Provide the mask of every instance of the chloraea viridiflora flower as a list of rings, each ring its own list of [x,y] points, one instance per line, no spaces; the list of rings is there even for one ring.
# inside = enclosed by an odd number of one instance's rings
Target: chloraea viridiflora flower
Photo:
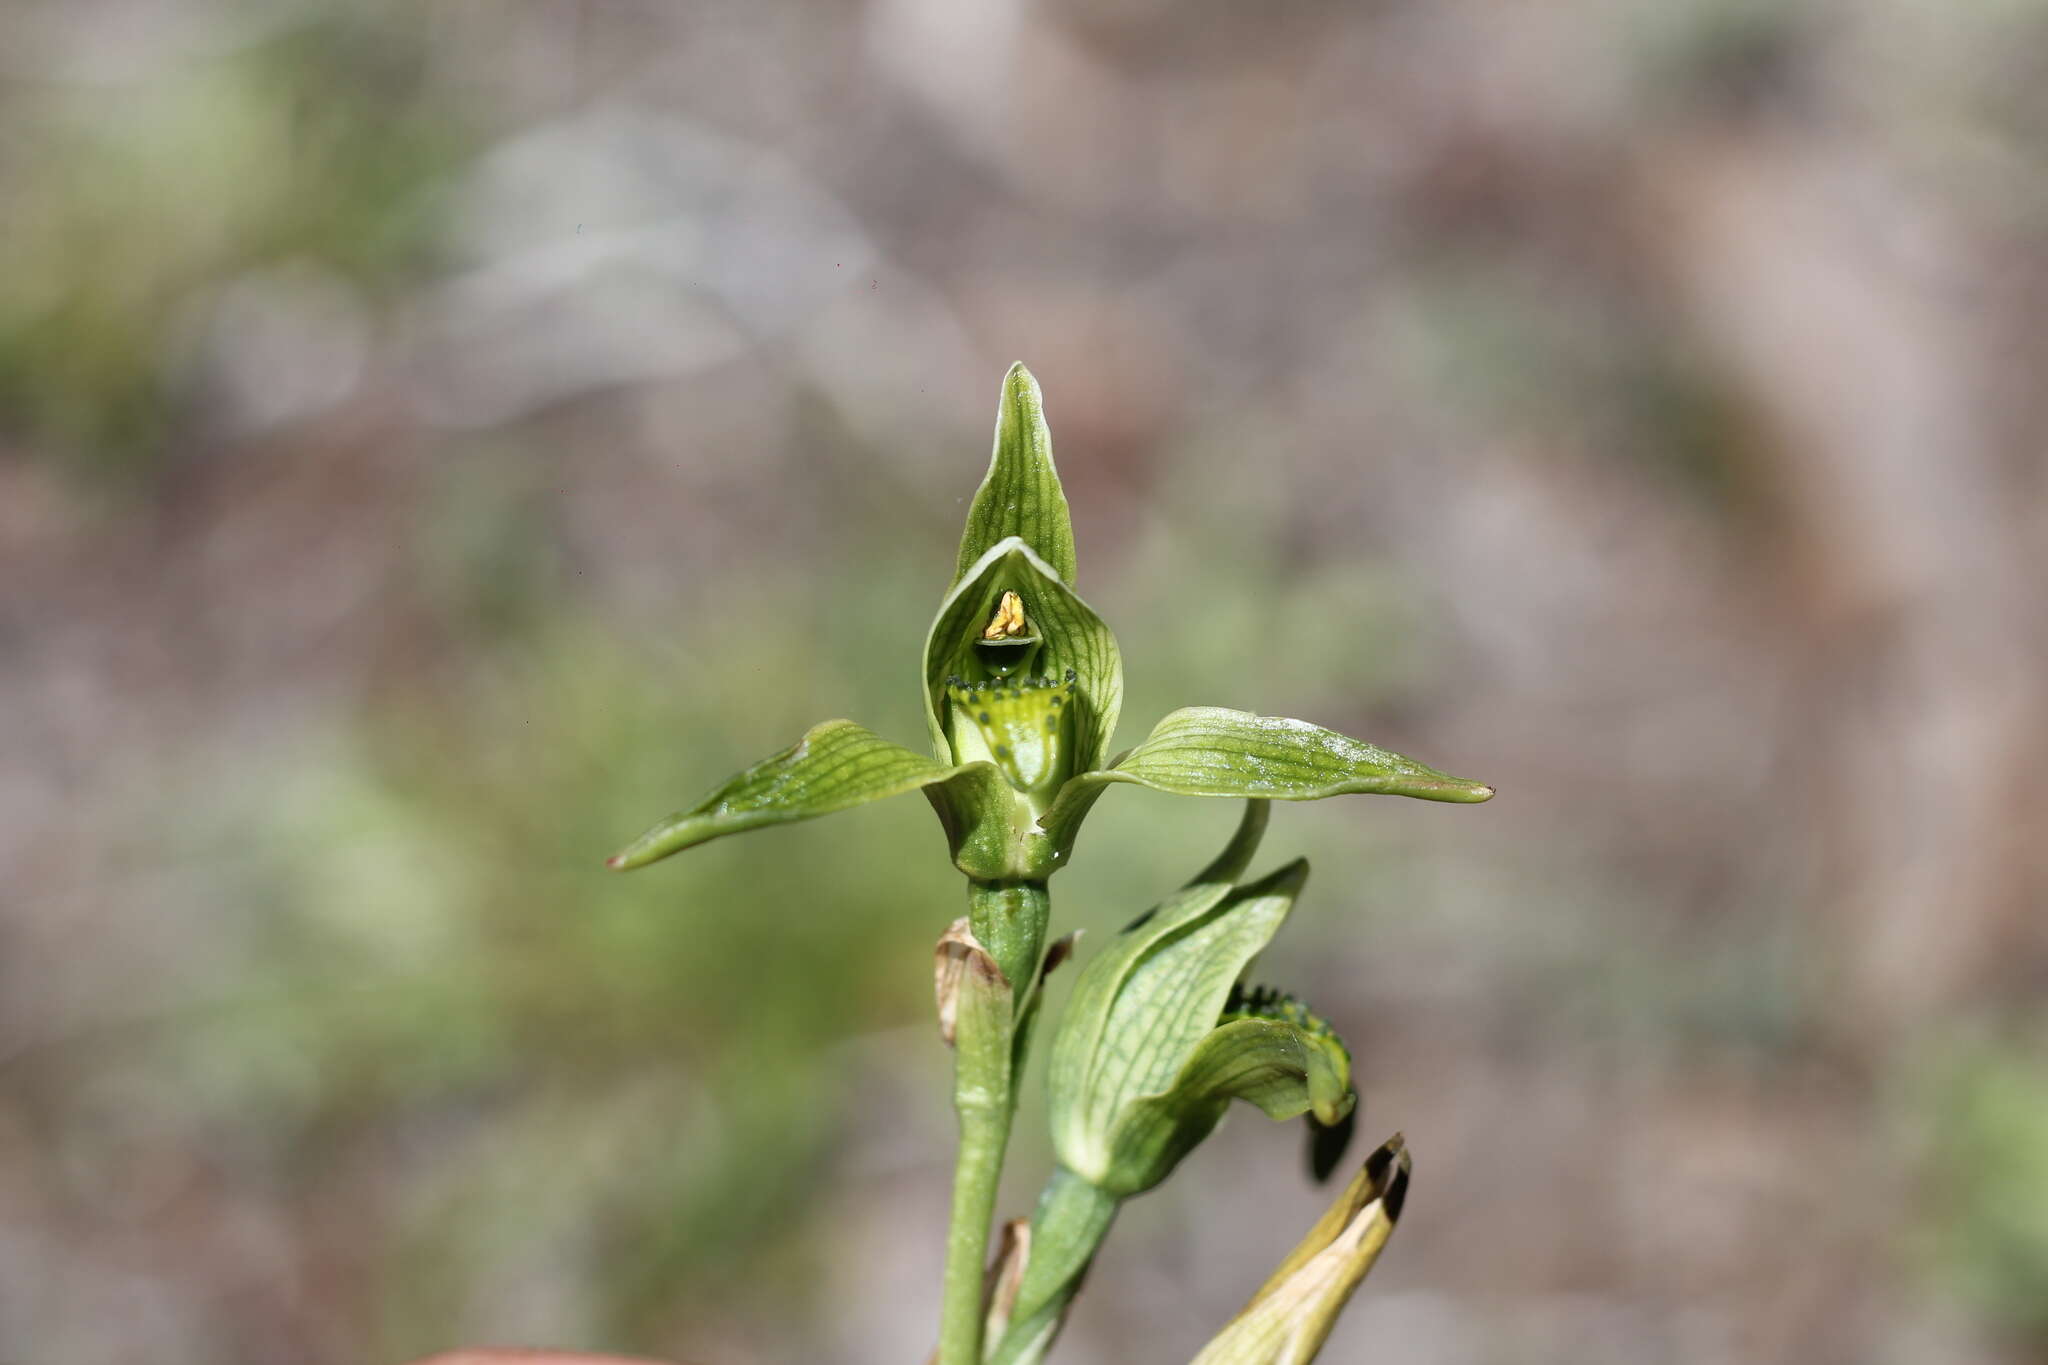
[[[845,720],[828,721],[642,835],[608,862],[633,869],[721,835],[830,813],[918,789],[938,812],[955,865],[968,877],[968,915],[941,940],[937,978],[943,1030],[955,1049],[954,1104],[960,1123],[939,1338],[939,1365],[1025,1364],[1043,1353],[1119,1201],[1154,1184],[1211,1129],[1232,1097],[1248,1098],[1276,1116],[1308,1112],[1324,1125],[1341,1124],[1354,1104],[1344,1046],[1290,1000],[1241,988],[1241,970],[1287,915],[1306,869],[1296,864],[1261,882],[1237,885],[1272,800],[1305,800],[1350,793],[1387,793],[1448,802],[1484,802],[1493,789],[1309,723],[1204,706],[1171,712],[1134,748],[1111,757],[1123,688],[1121,656],[1108,626],[1070,587],[1077,570],[1073,535],[1035,380],[1019,365],[1004,378],[990,468],[970,507],[951,582],[928,634],[921,664],[921,698],[932,752],[927,757]],[[1002,1339],[983,1352],[989,1329],[981,1298],[988,1233],[1021,1070],[1047,969],[1048,879],[1069,859],[1081,822],[1103,790],[1121,782],[1175,794],[1246,799],[1250,814],[1224,860],[1118,940],[1077,984],[1078,1021],[1063,1022],[1053,1064],[1056,1147],[1063,1163],[1041,1202]]]
[[[1041,884],[1066,862],[1086,813],[1109,784],[1127,782],[1182,795],[1302,800],[1352,793],[1382,793],[1453,802],[1484,802],[1493,789],[1305,722],[1210,707],[1187,707],[1166,716],[1143,742],[1113,759],[1109,753],[1123,692],[1121,657],[1110,629],[1071,589],[1077,562],[1067,503],[1055,469],[1038,385],[1019,364],[1004,379],[990,468],[969,510],[953,580],[927,637],[922,664],[923,707],[929,729],[930,758],[880,737],[848,720],[825,721],[794,745],[733,777],[695,806],[662,820],[608,861],[611,868],[633,869],[721,835],[818,816],[915,789],[924,791],[940,815],[956,866],[975,882],[994,885]],[[1014,945],[997,944],[978,922],[974,927],[1012,981],[1027,979],[1043,942],[1043,924]]]

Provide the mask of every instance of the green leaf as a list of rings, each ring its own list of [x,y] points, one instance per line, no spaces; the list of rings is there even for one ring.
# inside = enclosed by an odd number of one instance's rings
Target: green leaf
[[[797,744],[738,774],[696,806],[663,819],[606,863],[615,870],[636,868],[717,837],[762,826],[812,818],[909,791],[956,781],[974,783],[988,764],[947,767],[846,720],[832,720],[812,728]]]
[[[1248,1100],[1277,1122],[1312,1112],[1318,1121],[1335,1124],[1351,1112],[1356,1098],[1350,1087],[1349,1058],[1335,1041],[1282,1020],[1247,1017],[1213,1028],[1198,1044],[1168,1089],[1127,1103],[1115,1126],[1116,1142],[1108,1167],[1114,1174],[1143,1171],[1156,1182],[1214,1130],[1234,1098]]]
[[[1307,876],[1307,864],[1299,860],[1261,881],[1233,890],[1214,883],[1198,883],[1175,894],[1124,932],[1106,952],[1083,971],[1055,1038],[1049,1073],[1055,1146],[1064,1164],[1109,1191],[1127,1196],[1155,1185],[1186,1150],[1162,1135],[1126,1132],[1129,1125],[1150,1128],[1173,1116],[1135,1110],[1131,1102],[1166,1093],[1215,1026],[1237,978],[1284,922]],[[1147,1159],[1119,1167],[1116,1154],[1126,1149],[1164,1155],[1164,1165]]]
[[[1056,472],[1038,384],[1020,362],[1012,366],[1003,383],[991,464],[970,508],[957,560],[956,583],[996,544],[1014,535],[1029,545],[1064,582],[1074,581],[1076,558],[1067,502]]]
[[[1236,891],[1196,921],[1179,920],[1169,941],[1148,952],[1123,975],[1086,1087],[1098,1099],[1159,1093],[1170,1086],[1192,1049],[1212,1030],[1244,966],[1271,940],[1290,911],[1307,874],[1307,862],[1299,859],[1274,875]],[[1152,940],[1156,930],[1148,924],[1140,936]]]
[[[1267,823],[1265,803],[1249,803],[1234,834],[1222,854],[1179,891],[1132,922],[1081,971],[1056,1032],[1048,1086],[1057,1094],[1080,1095],[1090,1074],[1092,1052],[1107,1038],[1120,992],[1137,967],[1157,945],[1219,906],[1230,893],[1233,882],[1255,854]],[[1211,1012],[1203,1023],[1205,1028],[1215,1022],[1218,1012]],[[1228,982],[1218,1010],[1228,998]]]
[[[1126,1096],[1097,1096],[1092,1089],[1105,1064],[1097,1054],[1120,1043],[1113,1031],[1124,1016],[1118,1010],[1119,997],[1125,985],[1153,949],[1224,902],[1231,889],[1228,884],[1196,883],[1177,892],[1132,923],[1082,969],[1053,1038],[1047,1084],[1052,1100],[1052,1124],[1057,1148],[1064,1131],[1075,1146],[1088,1145],[1091,1133],[1100,1131]],[[1217,1014],[1212,1012],[1202,1027],[1213,1025]],[[1087,1174],[1082,1165],[1070,1159],[1067,1164]],[[1226,980],[1219,1010],[1230,984]]]
[[[1241,1098],[1256,1104],[1270,1119],[1283,1120],[1313,1112],[1318,1121],[1334,1126],[1356,1101],[1349,1084],[1350,1059],[1335,1041],[1283,1020],[1246,1017],[1213,1029],[1199,1044],[1168,1092],[1157,1099]]]
[[[989,671],[975,649],[1007,592],[1020,597],[1037,651],[1027,670],[1057,679],[1073,669],[1079,695],[1068,772],[1098,767],[1105,759],[1122,700],[1122,664],[1114,636],[1096,613],[1071,591],[1051,565],[1018,536],[996,541],[974,562],[944,600],[927,638],[924,659],[926,716],[936,756],[951,763],[956,756],[945,727],[946,685],[951,676],[976,681]]]

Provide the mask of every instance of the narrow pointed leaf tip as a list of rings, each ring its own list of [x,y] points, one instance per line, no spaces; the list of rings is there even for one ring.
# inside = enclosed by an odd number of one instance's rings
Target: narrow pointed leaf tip
[[[1039,386],[1020,362],[1012,366],[1003,381],[990,468],[970,507],[956,565],[956,583],[996,544],[1011,536],[1022,538],[1064,582],[1072,583],[1077,568],[1068,504],[1053,463],[1051,443]]]
[[[963,773],[878,736],[851,721],[833,720],[814,727],[797,744],[739,773],[694,807],[661,820],[605,864],[615,870],[634,869],[714,838],[766,825],[807,819],[951,780]]]

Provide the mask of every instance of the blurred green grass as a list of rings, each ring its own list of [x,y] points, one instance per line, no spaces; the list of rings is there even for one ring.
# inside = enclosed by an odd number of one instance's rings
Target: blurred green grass
[[[433,81],[417,18],[406,5],[374,4],[304,15],[244,44],[119,84],[11,83],[4,103],[16,157],[9,166],[9,268],[0,274],[0,407],[25,443],[93,479],[131,482],[192,451],[189,430],[202,398],[183,366],[192,315],[214,290],[255,266],[312,262],[379,300],[397,297],[431,265],[437,228],[435,189],[479,144],[463,108]]]

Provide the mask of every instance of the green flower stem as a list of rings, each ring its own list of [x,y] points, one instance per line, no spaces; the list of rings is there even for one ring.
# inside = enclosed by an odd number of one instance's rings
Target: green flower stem
[[[1061,1166],[1048,1181],[1033,1217],[1029,1257],[1007,1331],[988,1357],[990,1365],[1033,1365],[1043,1357],[1113,1220],[1121,1201]]]
[[[969,881],[969,920],[972,933],[994,960],[1020,1003],[1026,999],[1038,968],[1050,912],[1049,896],[1044,881]]]
[[[965,1098],[971,1087],[963,1080],[955,1090],[960,1119],[960,1132],[944,1279],[938,1365],[978,1365],[981,1350],[983,1281],[991,1221],[1010,1124],[1008,1094],[992,1096],[993,1103],[970,1104]]]
[[[1000,990],[967,988],[958,1005],[955,1026],[955,1107],[960,1127],[944,1279],[938,1365],[980,1365],[983,1327],[983,1281],[996,1196],[1014,1112],[1019,1011],[1037,974],[1050,907],[1044,882],[969,882],[969,926],[1002,974]]]

